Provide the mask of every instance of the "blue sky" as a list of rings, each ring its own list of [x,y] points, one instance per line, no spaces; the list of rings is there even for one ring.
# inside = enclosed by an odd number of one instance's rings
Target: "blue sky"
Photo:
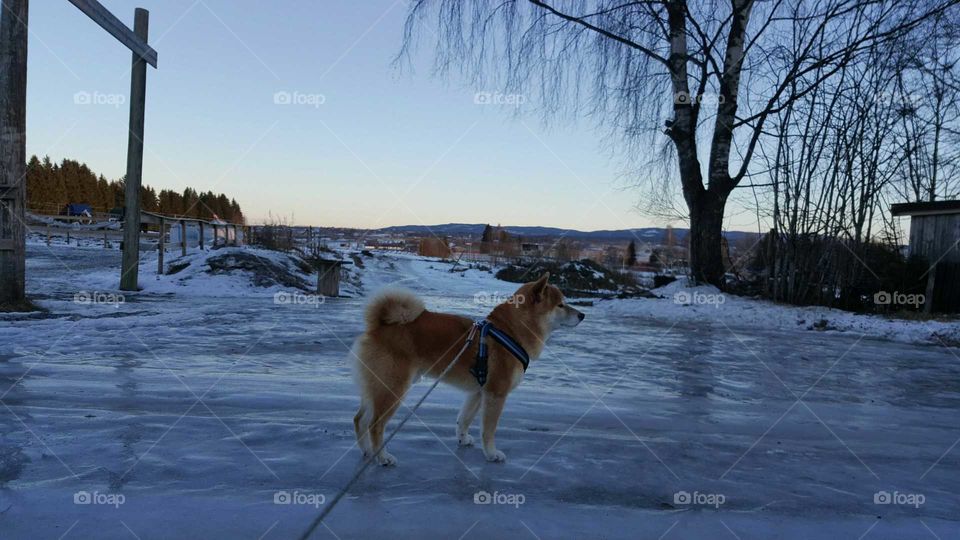
[[[148,70],[144,181],[157,188],[213,190],[236,198],[253,224],[272,214],[302,225],[373,227],[401,224],[431,224],[455,221],[554,226],[583,229],[624,228],[663,224],[634,211],[640,193],[625,189],[615,162],[604,152],[589,121],[545,129],[536,115],[514,117],[511,105],[474,103],[476,92],[497,90],[472,87],[457,79],[442,80],[431,76],[431,50],[423,49],[414,60],[415,71],[399,72],[390,65],[400,46],[406,4],[403,0],[325,1],[171,0],[101,1],[130,27],[135,6],[150,9],[150,41],[159,52],[159,70]],[[28,89],[28,153],[83,161],[112,179],[124,174],[127,135],[130,52],[65,0],[35,0],[31,2]],[[299,104],[275,104],[278,91]]]

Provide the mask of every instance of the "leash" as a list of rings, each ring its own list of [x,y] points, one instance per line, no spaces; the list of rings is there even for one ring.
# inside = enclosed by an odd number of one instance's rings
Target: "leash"
[[[332,511],[362,474],[376,458],[379,454],[412,416],[466,351],[472,343],[478,329],[478,324],[474,323],[464,345],[446,368],[441,373],[430,387],[377,449],[371,453],[361,467],[348,482],[324,509],[311,523],[307,530],[300,536],[300,540],[308,540],[310,536]]]

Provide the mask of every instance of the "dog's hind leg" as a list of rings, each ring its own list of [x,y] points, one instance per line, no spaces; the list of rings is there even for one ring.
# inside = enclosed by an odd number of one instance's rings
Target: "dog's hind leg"
[[[468,395],[462,407],[457,420],[457,436],[459,446],[471,446],[473,443],[473,438],[469,434],[469,428],[477,413],[481,403],[482,393],[479,391]]]
[[[371,451],[376,451],[383,443],[385,427],[396,411],[412,381],[413,372],[403,373],[393,372],[390,377],[385,377],[371,386],[371,391],[369,405],[372,405],[372,413],[369,431]],[[397,459],[383,448],[377,456],[377,462],[384,466],[391,466],[397,464]]]

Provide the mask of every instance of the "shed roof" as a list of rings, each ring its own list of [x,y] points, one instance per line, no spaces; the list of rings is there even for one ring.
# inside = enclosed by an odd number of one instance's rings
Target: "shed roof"
[[[942,201],[902,203],[894,204],[891,207],[891,212],[893,216],[900,216],[907,215],[912,216],[925,215],[960,214],[960,200],[940,200]]]

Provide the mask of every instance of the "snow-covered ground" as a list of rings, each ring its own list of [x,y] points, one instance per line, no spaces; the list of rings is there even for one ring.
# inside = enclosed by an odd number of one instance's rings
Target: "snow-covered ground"
[[[576,330],[556,334],[509,401],[497,436],[506,464],[487,464],[478,448],[457,449],[453,425],[461,397],[441,386],[390,445],[399,467],[369,470],[316,534],[316,538],[953,538],[960,535],[960,359],[956,348],[902,342],[930,342],[925,323],[891,322],[904,330],[889,334],[883,320],[867,317],[863,327],[845,326],[838,312],[822,316],[840,331],[810,331],[810,312],[727,297],[716,308],[707,297],[709,290],[687,291],[694,306],[677,302],[677,285],[662,291],[667,299],[600,301],[581,307],[588,317]],[[156,260],[145,254],[140,278],[144,293],[116,292],[120,254],[114,250],[30,244],[27,288],[49,312],[43,315],[3,315],[0,330],[0,538],[294,538],[355,472],[361,458],[353,443],[352,419],[357,404],[348,361],[348,347],[361,328],[362,293],[396,282],[423,295],[429,307],[479,317],[516,287],[480,270],[448,273],[449,265],[398,254],[377,254],[353,270],[363,281],[353,298],[277,297],[283,287],[253,288],[239,276],[190,274],[156,277]],[[409,405],[428,387],[423,381],[410,392]]]

